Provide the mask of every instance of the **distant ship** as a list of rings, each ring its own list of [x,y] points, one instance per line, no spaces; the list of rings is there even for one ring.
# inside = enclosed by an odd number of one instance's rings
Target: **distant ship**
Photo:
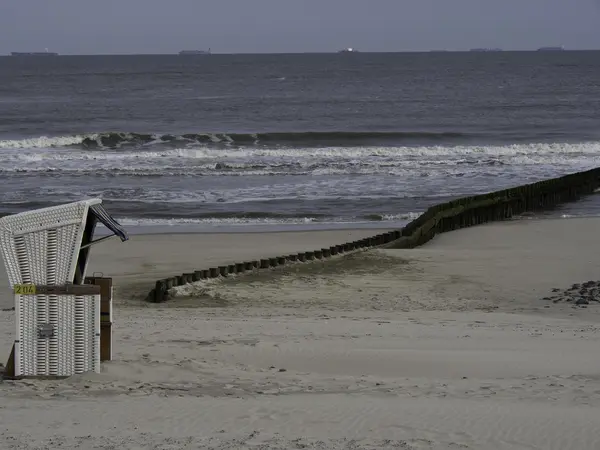
[[[57,56],[60,54],[53,52],[49,52],[47,48],[44,52],[11,52],[11,56]]]
[[[207,51],[203,50],[183,50],[179,52],[179,55],[211,55],[211,51],[210,47]]]
[[[563,51],[565,50],[563,46],[559,46],[557,47],[542,47],[537,50],[538,51]]]
[[[359,52],[355,49],[350,47],[348,48],[343,49],[339,51],[337,52],[339,53],[355,53]]]
[[[499,52],[503,51],[502,49],[498,48],[474,48],[469,50],[471,51],[469,52]]]

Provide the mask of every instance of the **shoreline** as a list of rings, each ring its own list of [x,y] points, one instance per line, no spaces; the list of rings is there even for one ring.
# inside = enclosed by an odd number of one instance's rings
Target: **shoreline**
[[[315,223],[299,224],[242,224],[238,225],[206,224],[187,224],[183,223],[168,225],[123,225],[130,235],[199,234],[257,234],[338,231],[371,230],[378,232],[385,230],[393,230],[400,229],[408,224],[410,220],[404,221],[342,222]],[[570,204],[562,207],[563,211],[551,211],[531,213],[509,219],[505,221],[534,220],[556,220],[579,219],[591,219],[600,217],[600,214],[593,213],[587,214],[568,214]],[[97,235],[104,235],[108,232],[105,227],[100,224],[97,230]],[[580,201],[585,202],[586,198]]]
[[[339,231],[372,230],[376,232],[389,229],[400,229],[410,221],[340,222],[296,224],[242,224],[238,225],[206,224],[185,224],[185,223],[169,225],[123,225],[131,235],[153,235],[176,234],[254,234],[281,233],[314,232]],[[100,236],[107,233],[106,227],[99,226],[97,232]]]
[[[380,232],[394,228],[372,227],[356,228],[284,230],[273,231],[269,229],[250,231],[243,230],[229,231],[200,231],[181,227],[175,233],[172,227],[152,230],[142,227],[126,229],[130,234],[130,240],[122,243],[117,239],[112,239],[93,247],[87,275],[100,274],[113,277],[116,289],[127,295],[142,299],[153,286],[157,279],[217,266],[255,260],[323,248],[358,239],[368,238]],[[496,226],[501,228],[531,224],[545,224],[564,223],[566,227],[579,223],[594,223],[599,217],[547,217],[539,215],[531,215],[477,226],[472,233],[478,233],[477,229],[487,229]],[[0,274],[0,307],[9,307],[13,301],[8,289],[4,268]],[[433,242],[453,240],[472,228],[442,234],[435,238]],[[415,255],[430,247],[428,243],[421,247],[402,251],[409,255]],[[99,237],[107,233],[103,227],[98,232]],[[286,271],[289,267],[275,269]],[[292,265],[293,270],[302,266]]]

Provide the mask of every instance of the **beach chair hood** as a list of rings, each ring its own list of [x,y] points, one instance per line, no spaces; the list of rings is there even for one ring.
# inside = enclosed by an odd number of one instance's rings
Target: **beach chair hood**
[[[127,231],[102,207],[102,200],[95,198],[67,204],[29,211],[0,218],[0,246],[9,281],[11,287],[17,284],[62,285],[70,283],[77,284],[83,283],[88,263],[91,246],[110,237],[117,236],[122,242],[128,239]],[[103,224],[112,234],[94,240],[94,233],[99,222]]]

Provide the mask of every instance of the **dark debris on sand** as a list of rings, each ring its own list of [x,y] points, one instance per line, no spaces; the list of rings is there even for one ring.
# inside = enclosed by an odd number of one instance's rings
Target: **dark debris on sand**
[[[570,303],[576,306],[583,307],[596,303],[600,303],[600,281],[587,281],[580,284],[573,284],[570,288],[563,290],[556,288],[552,289],[553,296],[544,297],[543,300],[555,303]]]

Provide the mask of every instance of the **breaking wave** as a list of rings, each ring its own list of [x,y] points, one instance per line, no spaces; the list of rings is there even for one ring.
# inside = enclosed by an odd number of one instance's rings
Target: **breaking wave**
[[[155,144],[171,145],[192,144],[202,144],[208,146],[321,146],[325,145],[334,146],[349,146],[369,144],[383,144],[394,145],[412,143],[419,143],[449,142],[467,139],[469,135],[458,132],[380,132],[360,131],[356,132],[342,131],[315,131],[311,132],[237,133],[194,133],[177,135],[169,134],[158,135],[127,132],[110,132],[68,136],[28,138],[30,139],[0,141],[0,148],[43,148],[76,146],[87,149],[114,149],[128,147],[136,147]]]
[[[187,147],[94,151],[71,147],[55,148],[15,148],[3,151],[0,163],[0,173],[13,174],[39,174],[51,176],[62,174],[104,176],[162,177],[177,176],[257,176],[314,175],[318,176],[353,175],[415,175],[426,177],[433,175],[460,176],[471,174],[492,175],[528,166],[535,170],[563,168],[580,169],[597,165],[600,161],[600,142],[567,144],[547,143],[502,145],[406,146],[370,146],[289,148],[283,147],[229,147],[223,148]]]

